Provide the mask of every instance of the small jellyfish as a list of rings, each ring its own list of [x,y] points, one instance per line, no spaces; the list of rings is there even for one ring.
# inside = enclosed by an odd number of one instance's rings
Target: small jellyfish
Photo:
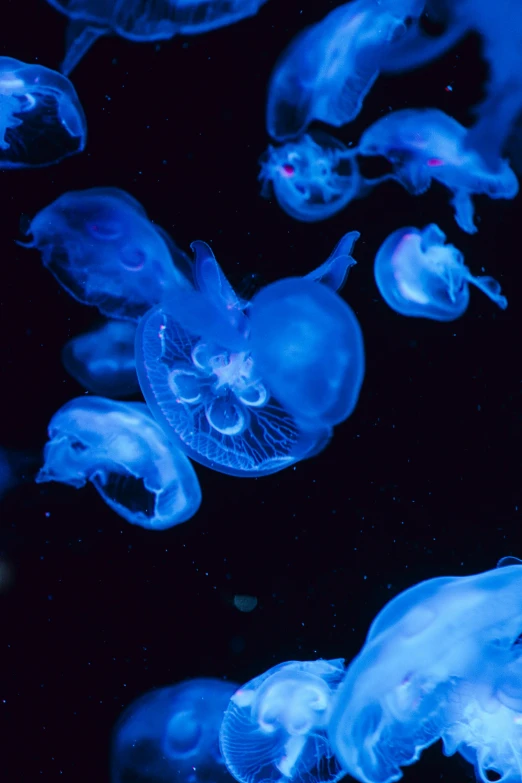
[[[328,134],[320,131],[314,131],[279,147],[269,147],[260,160],[261,170],[258,178],[262,184],[261,195],[265,198],[270,198],[273,192],[281,208],[290,216],[304,222],[312,222],[327,219],[341,211],[355,198],[364,195],[366,184],[359,174],[354,154],[344,144]]]
[[[476,232],[472,194],[484,194],[493,199],[513,199],[518,192],[518,181],[508,162],[504,160],[494,169],[489,168],[479,154],[466,144],[468,130],[439,109],[410,109],[395,111],[378,120],[362,135],[357,152],[363,156],[385,156],[394,167],[390,178],[395,179],[413,195],[420,195],[428,190],[433,180],[440,182],[454,194],[451,203],[454,209],[456,222],[461,229],[471,234]]]
[[[111,752],[111,783],[224,783],[232,783],[219,750],[219,728],[230,698],[238,686],[234,683],[209,678],[189,680],[173,686],[160,688],[145,694],[130,704],[121,716],[114,729]]]
[[[344,676],[343,659],[327,660],[320,659],[315,661],[281,663],[244,685],[232,696],[221,725],[220,736],[221,751],[229,772],[241,783],[294,783],[332,783],[345,775],[344,771],[334,755],[328,737],[327,731],[337,688]]]
[[[373,622],[362,650],[348,667],[345,678],[339,687],[329,726],[329,736],[335,753],[347,773],[362,783],[392,783],[402,777],[401,767],[413,764],[426,748],[442,738],[447,756],[458,750],[466,759],[475,761],[482,781],[489,781],[488,771],[498,772],[502,781],[520,781],[520,745],[522,738],[522,649],[518,641],[522,631],[522,566],[511,560],[502,567],[469,577],[440,577],[423,582],[393,598]]]
[[[189,267],[189,259],[162,229],[152,224],[142,206],[129,194],[119,189],[107,187],[67,192],[38,213],[33,219],[27,232],[33,238],[24,246],[37,248],[41,252],[43,262],[66,291],[80,302],[97,307],[100,312],[110,318],[136,320],[174,287],[191,287],[185,275]]]
[[[68,156],[82,151],[85,147],[87,131],[85,115],[74,87],[66,77],[41,65],[27,64],[13,58],[2,56],[0,60],[0,168],[4,169],[45,166],[56,163]]]
[[[276,65],[269,85],[267,104],[267,131],[272,138],[281,141],[299,136],[313,120],[319,120],[338,128],[352,121],[360,112],[364,99],[378,76],[381,59],[389,44],[406,31],[405,19],[421,15],[423,4],[422,0],[378,0],[355,0],[333,10],[324,19],[300,33],[291,43]]]
[[[188,459],[168,440],[143,403],[124,403],[93,396],[86,396],[68,401],[51,419],[48,430],[49,440],[44,449],[44,464],[36,478],[37,483],[57,481],[80,489],[90,481],[110,508],[130,523],[152,530],[163,530],[188,520],[197,512],[201,502],[201,492],[196,475]]]
[[[374,273],[378,288],[386,303],[397,312],[403,315],[428,318],[440,321],[450,321],[459,317],[466,311],[469,301],[469,285],[475,285],[502,309],[507,307],[507,299],[502,295],[499,283],[490,276],[473,276],[465,264],[463,254],[452,245],[446,245],[446,235],[433,223],[420,230],[410,227],[399,229],[390,234],[381,246],[375,258]]]
[[[194,35],[231,25],[245,18],[255,15],[266,0],[169,0],[143,4],[143,0],[102,0],[47,0],[52,6],[69,17],[70,21],[66,36],[66,55],[61,67],[62,73],[69,74],[97,39],[104,35],[116,34],[133,41],[141,42],[167,40],[178,34]]]
[[[228,283],[211,250],[203,241],[191,245],[195,253],[194,278],[197,291],[178,293],[151,310],[140,320],[136,340],[137,371],[142,391],[153,414],[166,432],[191,458],[217,471],[236,476],[261,476],[279,471],[301,460],[315,455],[325,447],[331,434],[330,426],[322,421],[310,422],[305,430],[274,391],[259,369],[250,334],[256,298],[251,303],[240,300]],[[306,288],[325,290],[329,306],[335,306],[328,322],[336,327],[332,345],[327,347],[333,356],[334,369],[329,371],[332,382],[346,380],[335,361],[342,360],[335,352],[346,334],[346,320],[352,312],[328,286],[342,284],[353,259],[348,257],[347,248],[352,246],[354,234],[350,234],[336,249],[327,263],[316,272],[327,283],[323,285],[311,279],[300,281]],[[325,371],[326,361],[320,361],[313,367],[316,376]],[[296,390],[294,383],[293,391],[306,398],[308,391]],[[338,308],[342,309],[341,322],[335,321]],[[270,345],[265,345],[263,350],[270,355]],[[303,341],[308,335],[302,330]],[[317,378],[315,389],[321,384]]]
[[[139,385],[136,373],[134,344],[135,344],[136,325],[129,321],[110,321],[99,328],[69,340],[62,351],[62,361],[66,370],[81,385],[90,392],[104,397],[115,398],[129,396],[139,392]]]

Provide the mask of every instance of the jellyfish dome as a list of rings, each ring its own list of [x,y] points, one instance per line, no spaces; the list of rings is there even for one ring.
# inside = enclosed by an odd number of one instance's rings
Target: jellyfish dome
[[[373,622],[362,650],[349,666],[338,693],[329,727],[329,736],[335,753],[347,773],[362,783],[391,783],[403,777],[401,767],[414,763],[425,748],[442,738],[447,755],[458,750],[464,757],[477,763],[483,781],[488,781],[487,770],[511,774],[501,780],[515,781],[512,773],[520,759],[516,747],[520,745],[522,720],[521,649],[518,641],[522,631],[522,564],[517,562],[470,577],[440,577],[423,582],[405,591],[388,603]]]
[[[130,704],[121,716],[114,729],[111,753],[111,783],[174,783],[232,783],[219,750],[219,728],[230,698],[238,686],[234,683],[209,678],[191,680],[172,686],[157,689],[145,694]]]
[[[345,775],[344,771],[333,754],[327,732],[336,690],[344,675],[343,658],[329,661],[321,660],[309,662],[288,662],[277,665],[240,688],[232,697],[221,726],[220,735],[220,746],[227,768],[239,783],[292,783],[297,780],[303,783],[332,783]]]
[[[92,396],[74,399],[64,405],[52,418],[48,428],[49,440],[44,449],[44,464],[36,478],[37,483],[57,481],[80,489],[90,481],[108,506],[130,523],[149,529],[162,530],[184,522],[195,514],[201,504],[201,492],[195,472],[186,456],[169,442],[143,403],[125,403]]]
[[[2,56],[0,60],[0,167],[5,169],[38,167],[53,164],[72,154],[80,152],[85,148],[87,132],[86,119],[77,94],[72,84],[65,76],[41,65],[27,64],[13,58]]]
[[[142,206],[129,194],[119,189],[107,187],[67,192],[42,210],[34,217],[27,232],[32,238],[25,247],[35,247],[41,252],[43,263],[67,292],[80,302],[97,307],[100,312],[110,318],[136,320],[153,305],[160,302],[167,291],[174,287],[186,288],[190,286],[186,276],[190,261],[162,229],[152,224]]]

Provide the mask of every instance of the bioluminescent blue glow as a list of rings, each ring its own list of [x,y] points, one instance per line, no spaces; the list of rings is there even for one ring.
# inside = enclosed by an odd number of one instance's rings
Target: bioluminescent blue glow
[[[92,396],[75,398],[65,404],[51,419],[48,430],[49,440],[44,449],[44,464],[36,479],[37,483],[57,481],[79,489],[90,481],[107,504],[124,519],[147,529],[162,530],[184,522],[194,516],[201,503],[201,493],[197,477],[188,459],[167,438],[143,403],[125,403]]]

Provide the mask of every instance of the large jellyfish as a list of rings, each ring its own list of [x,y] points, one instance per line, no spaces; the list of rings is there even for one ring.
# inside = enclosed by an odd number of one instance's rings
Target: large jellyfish
[[[153,41],[169,39],[178,34],[189,35],[198,34],[233,24],[247,17],[255,15],[266,0],[158,0],[144,5],[142,0],[49,0],[50,5],[68,16],[70,20],[66,38],[66,55],[61,69],[64,74],[70,73],[94,42],[100,37],[107,34],[117,34],[133,41]]]
[[[358,149],[359,155],[384,156],[393,164],[393,177],[414,196],[426,192],[434,179],[453,192],[452,203],[458,225],[466,232],[473,233],[477,231],[474,220],[473,194],[485,194],[494,199],[512,199],[518,192],[518,179],[505,159],[495,171],[488,168],[480,156],[465,142],[469,131],[452,118],[437,109],[406,109],[393,112],[378,120],[362,135]]]
[[[195,254],[194,276],[197,290],[170,297],[164,304],[149,311],[139,324],[136,343],[137,371],[143,393],[157,420],[191,458],[215,470],[237,476],[260,476],[276,472],[298,461],[316,455],[326,444],[330,436],[330,424],[317,419],[304,429],[282,402],[257,367],[257,358],[250,339],[251,322],[256,305],[239,299],[226,279],[209,247],[203,241],[192,244]],[[310,295],[322,300],[321,291],[330,295],[336,309],[330,314],[328,323],[333,326],[337,316],[340,336],[335,336],[331,359],[316,353],[307,365],[316,375],[327,374],[340,383],[346,379],[335,364],[338,357],[335,352],[345,333],[345,319],[355,318],[347,306],[328,286],[341,286],[353,261],[349,253],[358,234],[354,232],[343,238],[326,263],[310,274],[309,279],[294,281],[305,286]],[[306,400],[309,390],[294,387],[293,391]],[[300,337],[304,341],[309,338],[303,328]],[[336,393],[342,397],[346,391],[340,387]],[[335,392],[331,390],[329,401],[335,399]]]
[[[41,65],[27,64],[13,58],[2,56],[0,60],[0,168],[38,167],[56,163],[69,155],[82,151],[85,147],[87,131],[85,115],[74,87],[66,77]]]
[[[407,19],[421,15],[424,0],[354,0],[335,9],[319,22],[300,33],[285,51],[276,65],[269,85],[267,105],[267,131],[276,141],[298,137],[314,119],[336,127],[346,124],[356,117],[361,109],[363,101],[378,75],[381,58],[388,45],[405,32]]]
[[[62,361],[68,373],[74,377],[76,381],[86,389],[100,396],[116,398],[129,396],[139,391],[139,384],[137,379],[134,352],[136,325],[129,321],[110,321],[99,328],[69,340],[62,351]]]
[[[111,783],[226,783],[231,782],[219,749],[219,727],[230,698],[238,686],[234,683],[209,678],[190,680],[173,686],[161,688],[145,694],[130,704],[121,716],[114,729],[111,753]]]
[[[105,187],[65,193],[38,213],[33,219],[27,232],[32,237],[26,247],[36,247],[41,253],[44,264],[68,293],[80,302],[97,307],[101,313],[111,318],[136,320],[153,305],[159,303],[172,287],[191,287],[185,274],[189,268],[189,259],[162,229],[152,224],[140,203],[127,193],[117,188]]]
[[[388,236],[376,255],[374,269],[375,279],[381,295],[390,307],[403,315],[428,318],[440,321],[451,321],[461,316],[469,306],[469,285],[475,285],[502,309],[507,308],[507,299],[501,294],[499,282],[488,276],[473,276],[465,264],[463,254],[453,246],[445,244],[446,236],[434,223],[421,230],[411,227],[398,229]]]
[[[81,489],[89,480],[110,508],[130,523],[149,529],[162,530],[184,522],[195,514],[201,504],[201,492],[196,475],[188,459],[168,440],[143,403],[124,403],[87,395],[68,401],[51,419],[48,430],[49,440],[44,449],[44,464],[36,479],[37,483],[56,481]]]
[[[281,663],[241,687],[232,697],[221,726],[220,735],[220,746],[227,768],[239,783],[333,783],[346,774],[333,754],[327,732],[336,690],[344,675],[343,658],[328,661],[319,659],[315,661]]]
[[[482,782],[491,780],[487,773],[495,772],[511,783],[520,780],[522,729],[522,648],[518,642],[522,631],[522,565],[510,557],[494,570],[468,577],[440,577],[420,583],[391,600],[373,622],[362,650],[349,666],[344,681],[340,686],[329,726],[329,735],[334,751],[347,773],[363,783],[391,783],[403,777],[401,767],[414,763],[425,748],[442,738],[447,755],[457,751],[475,763]]]

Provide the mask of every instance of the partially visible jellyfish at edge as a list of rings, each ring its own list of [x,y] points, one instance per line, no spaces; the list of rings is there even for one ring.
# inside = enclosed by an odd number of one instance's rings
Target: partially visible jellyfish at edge
[[[234,683],[210,678],[187,681],[148,692],[131,703],[122,714],[114,728],[111,752],[111,783],[220,783],[232,783],[219,750],[219,728],[230,698],[238,686]]]
[[[502,309],[507,307],[508,301],[501,293],[500,284],[490,276],[473,276],[465,264],[463,254],[452,245],[446,244],[446,235],[433,223],[421,230],[411,227],[402,228],[395,231],[386,238],[377,253],[374,266],[374,273],[377,286],[383,298],[390,307],[402,315],[428,318],[440,321],[451,321],[460,317],[468,308],[470,284],[477,287]]]
[[[50,422],[48,430],[49,440],[44,449],[44,464],[36,478],[37,483],[57,481],[79,489],[90,481],[108,506],[128,522],[153,530],[162,530],[189,520],[197,511],[201,502],[201,492],[196,474],[186,456],[170,442],[143,403],[117,402],[99,397],[87,396],[71,400],[56,412]]]

